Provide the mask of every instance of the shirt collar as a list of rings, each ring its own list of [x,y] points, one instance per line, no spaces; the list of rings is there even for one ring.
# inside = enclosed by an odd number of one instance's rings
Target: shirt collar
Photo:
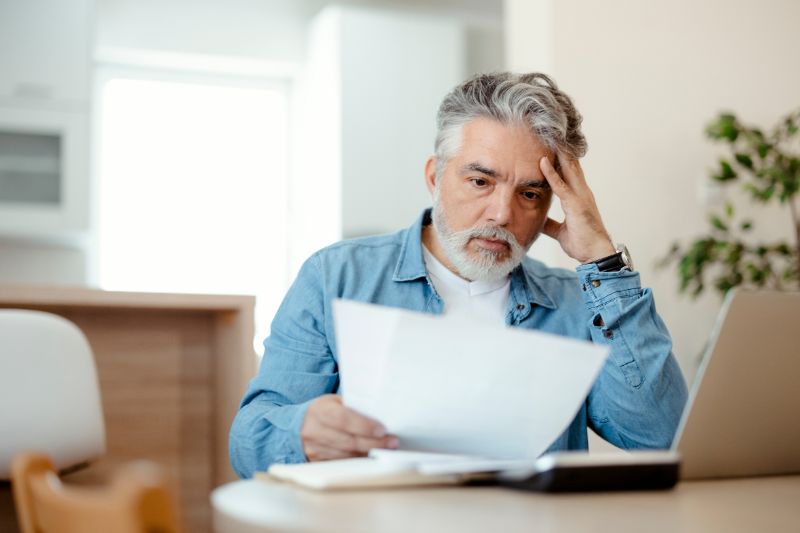
[[[419,279],[427,279],[427,271],[424,263],[421,238],[423,227],[431,223],[431,208],[426,208],[410,228],[406,230],[399,256],[393,276],[393,281],[400,282],[411,281]],[[531,309],[531,303],[553,309],[557,308],[555,301],[540,283],[521,264],[512,271],[511,276],[510,296],[520,313],[527,315]]]
[[[424,210],[411,227],[406,230],[399,256],[393,276],[393,281],[403,282],[415,280],[428,277],[423,258],[421,236],[423,226],[427,225],[431,223],[431,209],[429,208]]]
[[[529,313],[531,304],[533,304],[552,309],[557,309],[557,305],[552,297],[539,280],[535,278],[531,270],[525,270],[524,266],[525,258],[522,263],[511,272],[511,298],[515,303],[517,311],[521,311],[523,319]]]

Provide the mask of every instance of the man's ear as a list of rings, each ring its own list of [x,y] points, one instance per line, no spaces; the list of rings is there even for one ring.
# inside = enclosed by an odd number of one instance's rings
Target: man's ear
[[[427,160],[425,166],[425,180],[426,186],[432,196],[433,195],[436,183],[436,168],[437,158],[432,155]]]

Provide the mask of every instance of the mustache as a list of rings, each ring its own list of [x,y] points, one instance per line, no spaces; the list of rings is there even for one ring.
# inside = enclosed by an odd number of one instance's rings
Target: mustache
[[[495,240],[502,240],[509,244],[519,245],[519,244],[514,235],[509,231],[504,228],[497,226],[479,226],[460,231],[454,233],[460,238],[466,240],[474,238],[485,238]]]

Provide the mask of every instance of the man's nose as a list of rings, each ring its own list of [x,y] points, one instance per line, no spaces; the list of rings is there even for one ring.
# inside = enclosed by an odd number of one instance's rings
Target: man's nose
[[[497,191],[491,196],[489,205],[487,208],[487,221],[498,226],[505,226],[511,223],[513,216],[513,195],[504,191]]]

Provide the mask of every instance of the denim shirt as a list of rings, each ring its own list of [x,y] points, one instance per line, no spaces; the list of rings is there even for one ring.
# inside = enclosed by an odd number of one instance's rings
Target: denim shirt
[[[250,383],[231,428],[229,444],[232,466],[241,477],[251,477],[254,472],[266,470],[271,463],[296,463],[306,461],[299,432],[309,403],[320,395],[338,392],[339,381],[331,302],[338,297],[435,314],[443,313],[444,304],[434,289],[424,265],[421,238],[422,226],[430,223],[430,210],[426,210],[411,227],[393,234],[342,241],[316,253],[306,261],[274,317],[258,375]],[[509,301],[505,321],[509,326],[535,329],[610,346],[610,354],[581,408],[565,432],[552,443],[549,450],[580,450],[588,448],[587,426],[592,428],[606,440],[621,448],[669,448],[688,395],[684,380],[671,349],[671,338],[656,311],[651,290],[641,288],[638,272],[600,272],[595,264],[581,265],[574,272],[549,267],[528,257],[511,273]],[[458,375],[458,367],[454,364],[453,377]]]

